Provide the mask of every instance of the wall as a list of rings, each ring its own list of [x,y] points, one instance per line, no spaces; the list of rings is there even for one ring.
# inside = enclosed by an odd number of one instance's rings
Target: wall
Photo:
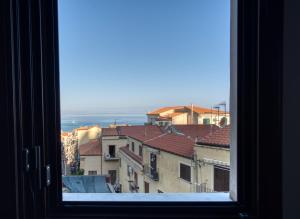
[[[143,145],[142,142],[132,138],[128,137],[128,140],[129,148],[132,152],[131,148],[132,150],[132,141],[134,144],[134,151],[133,151],[135,154],[139,156],[139,146],[142,146]]]
[[[187,124],[188,118],[188,114],[186,113],[182,113],[184,114],[181,114],[177,116],[172,117],[172,124]]]
[[[212,159],[224,162],[229,164],[230,162],[230,150],[228,149],[215,147],[205,146],[195,146],[194,149],[197,155],[197,159],[203,160],[204,158],[208,159]],[[214,188],[214,165],[212,164],[206,164],[201,167],[202,168],[197,168],[198,170],[198,181],[197,179],[198,184],[205,183],[207,183],[208,188],[213,190]]]
[[[97,175],[101,175],[101,156],[81,156],[80,159],[80,168],[83,169],[84,169],[84,175],[88,175],[88,171],[97,171]]]
[[[77,130],[78,146],[82,145],[83,144],[88,143],[89,140],[99,138],[101,134],[101,128],[97,126],[95,126],[88,129],[81,129]]]
[[[128,141],[127,139],[120,139],[120,137],[118,136],[103,136],[102,139],[102,153],[103,157],[102,164],[102,174],[108,174],[108,171],[111,170],[117,170],[117,177],[118,175],[118,170],[119,162],[116,158],[116,160],[105,160],[105,155],[108,154],[109,154],[109,145],[113,145],[117,146],[115,148],[116,157],[118,156],[118,152],[120,147],[126,146],[126,145]]]
[[[191,164],[191,160],[186,158],[169,153],[162,151],[157,155],[157,165],[159,176],[159,180],[155,181],[151,179],[147,176],[144,177],[145,181],[149,183],[149,187],[150,193],[157,193],[157,190],[160,190],[164,192],[189,192],[193,191],[193,187],[191,183],[179,178],[179,162],[182,162],[186,164]],[[144,164],[149,166],[150,162],[150,151],[154,149],[144,146],[143,154],[144,158]],[[192,182],[193,180],[193,170],[192,172]]]
[[[134,180],[134,179],[133,175],[129,177],[127,173],[127,167],[128,165],[132,167],[133,171],[137,173],[138,175],[138,183],[139,191],[137,192],[144,192],[144,184],[143,167],[128,156],[129,155],[124,154],[124,152],[119,152],[119,156],[121,160],[121,164],[119,168],[119,175],[120,179],[119,183],[122,184],[122,193],[128,193],[132,192],[129,189],[129,180]]]

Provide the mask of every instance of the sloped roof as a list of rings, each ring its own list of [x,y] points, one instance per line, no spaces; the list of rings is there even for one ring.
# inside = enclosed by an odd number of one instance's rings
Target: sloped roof
[[[118,134],[117,128],[102,128],[102,136],[117,136]]]
[[[198,140],[197,144],[206,145],[216,146],[223,147],[230,147],[230,133],[231,129],[230,125],[218,129],[214,132],[210,133],[199,141]]]
[[[123,146],[125,147],[120,147],[120,151],[124,152],[126,154],[134,160],[141,165],[142,165],[142,157],[139,156],[134,153],[135,152],[130,151],[128,146]]]
[[[162,129],[161,131],[160,127],[153,125],[140,125],[138,126],[125,126],[117,127],[117,128],[119,135],[126,136],[136,139],[140,141],[144,141],[150,139],[151,139],[160,135],[163,134]]]
[[[219,127],[215,125],[201,125],[203,124],[198,125],[194,124],[196,125],[173,125],[177,131],[178,130],[181,134],[182,132],[186,137],[190,136],[191,137],[195,140],[197,139],[199,140],[210,133],[211,133],[219,129]]]
[[[184,107],[190,110],[192,110],[193,107],[193,112],[199,113],[203,114],[201,113],[214,113],[214,114],[218,113],[218,110],[206,108],[193,105],[195,106],[191,107],[193,106],[186,106]],[[221,114],[224,114],[225,112],[221,110],[219,110],[220,115]]]
[[[101,156],[102,154],[102,152],[101,141],[95,140],[90,140],[88,143],[80,145],[79,150],[80,156]]]
[[[162,150],[167,152],[186,157],[191,158],[193,153],[193,149],[194,143],[193,139],[190,139],[185,136],[172,133],[166,133],[157,137],[144,142],[144,145],[154,148]]]
[[[169,107],[163,107],[155,110],[148,113],[146,114],[149,115],[155,115],[168,111],[168,110],[179,109],[183,108],[183,106],[173,106]]]
[[[194,107],[190,106],[177,106],[163,107],[155,110],[148,113],[146,114],[149,115],[157,115],[161,113],[165,112],[169,110],[173,110],[184,109],[192,110],[193,107],[193,112],[200,113],[214,113],[214,114],[218,113],[218,110],[202,107],[194,105],[192,106]],[[224,114],[225,112],[221,110],[219,110],[220,115],[221,114]]]

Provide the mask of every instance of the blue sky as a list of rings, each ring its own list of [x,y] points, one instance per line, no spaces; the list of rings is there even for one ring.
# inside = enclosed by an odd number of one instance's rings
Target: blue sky
[[[61,108],[63,113],[72,113],[76,112],[87,113],[144,113],[159,106],[195,104],[208,107],[222,101],[229,101],[229,78],[230,0],[59,0],[59,31],[61,98]]]

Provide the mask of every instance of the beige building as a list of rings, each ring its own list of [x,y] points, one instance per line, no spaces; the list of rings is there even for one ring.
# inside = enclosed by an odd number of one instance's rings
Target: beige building
[[[101,127],[97,125],[93,126],[87,126],[78,128],[74,130],[74,134],[78,140],[78,146],[80,146],[82,144],[88,143],[90,140],[99,139],[101,135]]]
[[[102,170],[101,174],[104,175],[109,175],[111,178],[111,183],[114,184],[118,183],[119,177],[118,178],[119,172],[119,159],[118,153],[119,149],[127,144],[127,138],[122,136],[118,133],[118,127],[114,128],[103,128],[102,131],[101,142],[102,140],[102,152],[103,156],[102,163]]]
[[[102,143],[103,151],[111,145],[117,147],[116,154],[119,160],[114,164],[103,161],[103,166],[106,165],[110,169],[115,169],[117,173],[116,185],[121,187],[122,192],[144,192],[149,193],[170,192],[195,192],[199,191],[199,186],[202,185],[202,174],[206,174],[211,169],[200,170],[200,167],[195,159],[198,156],[202,159],[201,155],[197,153],[201,152],[206,160],[210,157],[204,154],[203,150],[199,149],[200,145],[195,146],[195,142],[204,141],[205,137],[211,135],[221,128],[215,125],[175,125],[167,128],[151,125],[145,126],[136,126],[118,127],[114,129],[103,129]],[[213,175],[209,175],[208,182],[213,182]],[[225,153],[229,152],[228,148]],[[223,159],[215,157],[219,160]]]
[[[102,175],[101,172],[102,172],[101,167],[102,157],[102,153],[101,149],[102,149],[101,145],[101,141],[97,140],[91,140],[88,142],[84,144],[80,145],[80,151],[79,149],[80,157],[80,169],[84,169],[84,175]]]
[[[229,134],[230,130],[229,126],[222,128],[215,125],[175,125],[167,127],[163,127],[154,125],[147,125],[143,126],[123,126],[112,128],[103,128],[102,133],[102,175],[108,175],[112,178],[112,183],[124,193],[129,192],[136,192],[155,193],[166,192],[170,193],[183,192],[200,192],[227,191],[229,171]]]
[[[206,136],[198,141],[194,148],[195,154],[194,162],[197,167],[197,171],[196,173],[198,177],[195,183],[197,192],[225,191],[229,191],[230,160],[230,126],[226,126],[215,131]]]
[[[162,126],[170,124],[176,125],[177,124],[214,124],[220,126],[226,125],[230,123],[230,117],[229,113],[221,110],[211,109],[201,107],[193,105],[191,106],[182,106],[166,107],[160,108],[151,112],[147,113],[148,123],[154,125],[160,125]]]

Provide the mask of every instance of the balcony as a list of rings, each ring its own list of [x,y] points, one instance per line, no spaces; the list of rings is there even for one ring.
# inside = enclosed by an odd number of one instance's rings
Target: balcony
[[[213,190],[209,188],[208,188],[206,183],[202,183],[200,184],[195,184],[195,191],[198,193],[204,193],[202,192],[207,193],[211,193],[215,191]]]
[[[119,160],[119,157],[117,157],[114,155],[109,154],[105,154],[104,156],[104,160],[107,161],[115,161]]]
[[[158,168],[155,169],[148,165],[145,165],[144,168],[144,174],[150,178],[151,179],[155,181],[158,181],[159,179],[159,177]]]

